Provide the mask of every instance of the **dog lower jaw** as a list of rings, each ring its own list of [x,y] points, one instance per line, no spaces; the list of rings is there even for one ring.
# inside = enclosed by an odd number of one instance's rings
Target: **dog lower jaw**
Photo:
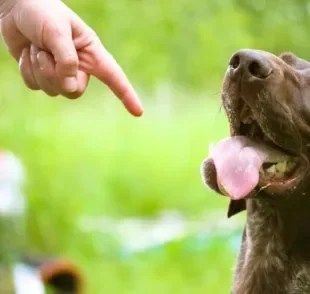
[[[305,175],[305,172],[302,172],[302,173],[284,180],[271,180],[264,178],[261,177],[258,184],[256,188],[249,193],[244,199],[256,198],[262,192],[263,192],[267,195],[280,197],[286,195],[292,194],[299,186],[303,179],[303,175]]]
[[[276,179],[271,179],[261,176],[260,177],[258,185],[258,189],[260,190],[264,190],[266,193],[274,195],[284,195],[288,193],[297,190],[304,178],[306,177],[307,169],[306,165],[301,163],[301,159],[300,161],[299,159],[296,167],[293,172],[289,177]]]

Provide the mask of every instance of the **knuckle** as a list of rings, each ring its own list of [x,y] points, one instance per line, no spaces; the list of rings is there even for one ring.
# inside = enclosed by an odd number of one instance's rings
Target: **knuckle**
[[[87,36],[91,39],[97,39],[98,37],[98,36],[94,29],[93,29],[89,27],[87,29],[86,35],[87,33]]]
[[[45,38],[61,38],[63,35],[63,31],[60,25],[55,23],[52,23],[49,18],[46,18],[43,23],[41,27],[41,30],[40,35],[41,35],[43,39],[42,40],[44,44],[46,42]]]
[[[69,56],[64,57],[60,62],[61,65],[65,67],[71,68],[72,67],[77,67],[78,65],[78,60],[77,56],[71,55],[67,55]]]

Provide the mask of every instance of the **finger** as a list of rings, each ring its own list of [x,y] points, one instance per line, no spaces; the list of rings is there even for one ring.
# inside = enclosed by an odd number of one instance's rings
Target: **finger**
[[[77,76],[77,82],[78,86],[77,87],[77,91],[72,93],[68,93],[65,95],[64,96],[71,99],[75,99],[81,97],[85,91],[87,87],[89,82],[90,76],[89,74],[84,72],[84,71],[79,70]]]
[[[37,55],[37,57],[42,74],[46,80],[54,90],[56,92],[70,99],[75,99],[81,96],[85,91],[87,87],[89,79],[89,74],[85,73],[81,71],[78,71],[77,76],[77,91],[73,92],[65,92],[60,85],[59,78],[56,71],[56,65],[52,55],[49,53],[44,51],[40,51]]]
[[[141,116],[143,113],[143,108],[135,91],[125,74],[121,68],[117,63],[110,53],[103,47],[99,39],[95,41],[81,52],[79,52],[80,68],[85,71],[94,76],[107,85],[122,102],[126,108],[129,112],[136,116]]]
[[[53,88],[50,84],[42,74],[38,60],[37,56],[39,52],[39,50],[36,46],[32,45],[31,44],[30,53],[30,58],[32,66],[34,76],[37,82],[41,89],[42,90],[48,95],[53,97],[58,95],[58,94]]]
[[[30,51],[29,47],[27,47],[23,49],[22,54],[19,61],[19,66],[20,72],[26,86],[31,89],[34,90],[39,90],[40,88],[34,76],[32,69],[32,65],[30,59]]]
[[[135,91],[121,68],[108,51],[104,48],[95,32],[85,24],[82,19],[73,13],[71,22],[75,45],[78,50],[79,62],[79,68],[84,71],[94,76],[106,84],[123,103],[129,112],[136,116],[141,116],[144,111]]]
[[[50,53],[42,50],[36,54],[38,64],[42,74],[46,79],[51,80],[57,78],[56,67],[55,61],[54,60]]]
[[[54,23],[46,23],[44,30],[43,41],[44,47],[53,54],[56,65],[56,71],[59,76],[61,86],[65,92],[70,92],[68,93],[76,92],[78,87],[77,79],[77,75],[79,64],[77,53],[72,38],[71,24],[69,23],[59,24],[55,25]]]

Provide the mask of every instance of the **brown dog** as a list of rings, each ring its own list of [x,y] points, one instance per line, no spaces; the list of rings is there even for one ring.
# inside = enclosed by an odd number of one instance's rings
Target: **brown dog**
[[[211,155],[202,165],[202,174],[204,182],[213,190],[230,198],[228,217],[246,209],[247,219],[235,273],[234,284],[232,290],[232,294],[299,294],[310,293],[310,172],[310,63],[297,57],[290,53],[285,53],[278,57],[267,52],[255,50],[240,50],[231,57],[222,87],[222,102],[229,121],[231,137],[224,139],[213,148]]]

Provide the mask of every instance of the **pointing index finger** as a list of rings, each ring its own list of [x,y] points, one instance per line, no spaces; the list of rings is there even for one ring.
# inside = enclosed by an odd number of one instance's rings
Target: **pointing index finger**
[[[81,69],[84,70],[98,79],[107,85],[113,92],[122,102],[127,110],[132,114],[136,116],[141,116],[143,113],[143,108],[137,95],[133,87],[129,81],[121,67],[118,64],[113,57],[103,46],[98,39],[86,48],[79,52],[80,64]]]

